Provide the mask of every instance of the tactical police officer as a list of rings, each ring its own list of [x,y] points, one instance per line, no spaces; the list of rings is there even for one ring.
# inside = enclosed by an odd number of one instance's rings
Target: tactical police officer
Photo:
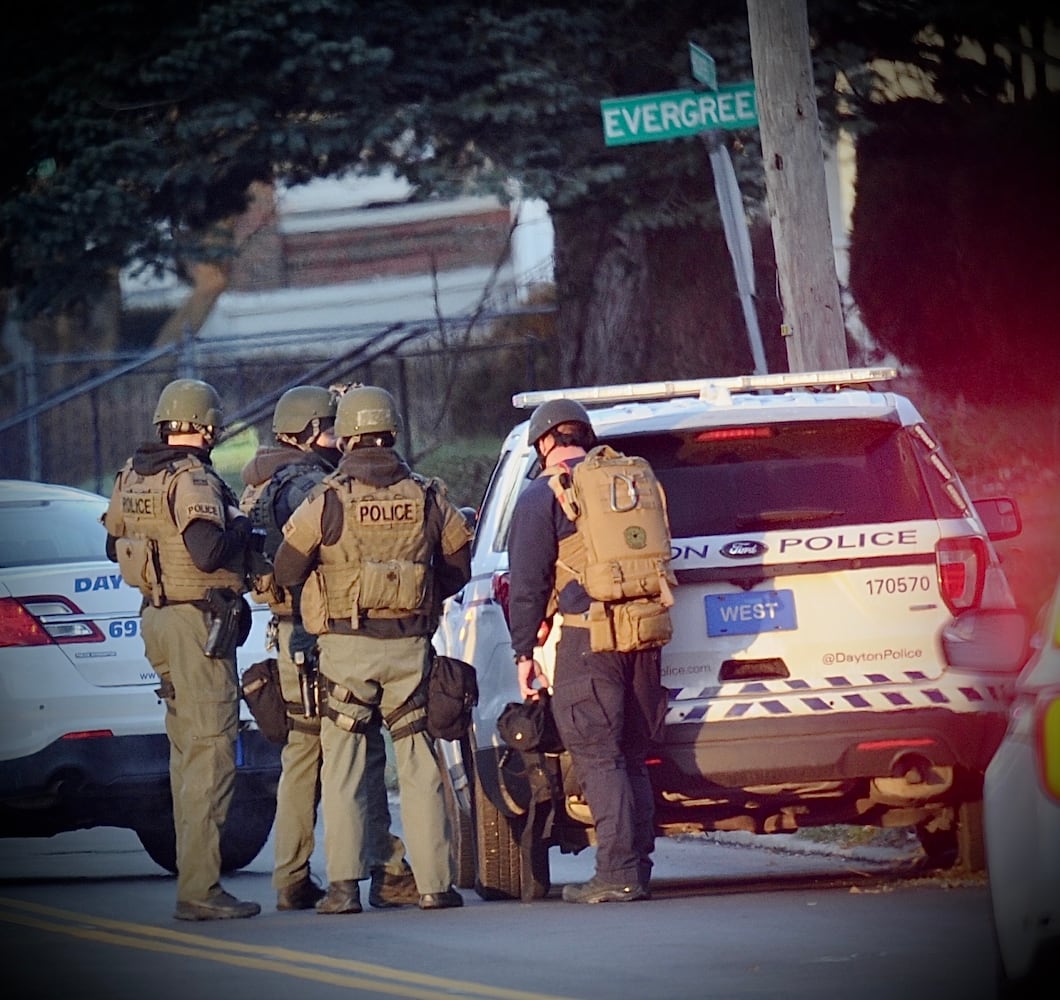
[[[329,879],[327,894],[316,906],[323,913],[360,913],[359,880],[366,878],[367,742],[364,734],[378,712],[391,732],[398,774],[402,823],[422,910],[462,906],[462,896],[452,885],[449,838],[440,773],[432,740],[425,731],[424,682],[432,656],[431,637],[438,624],[441,602],[462,588],[469,578],[471,531],[459,510],[447,498],[443,482],[415,475],[393,448],[400,423],[394,398],[381,387],[363,386],[350,389],[339,401],[335,431],[343,456],[338,466],[289,518],[275,560],[276,583],[288,587],[303,584],[299,607],[307,631],[318,636],[321,672],[327,680],[328,702],[321,730],[325,849]]]
[[[630,901],[647,898],[654,845],[654,803],[645,761],[650,742],[661,727],[666,707],[659,648],[628,652],[592,652],[588,617],[592,600],[577,578],[584,566],[566,564],[557,590],[560,541],[576,533],[575,525],[562,510],[549,479],[581,462],[596,440],[587,411],[576,400],[558,399],[543,403],[530,415],[528,440],[538,453],[543,473],[526,487],[514,507],[509,543],[511,636],[522,697],[537,698],[535,684],[546,676],[533,657],[539,629],[554,608],[562,615],[560,639],[557,645],[551,702],[558,731],[567,750],[594,820],[597,844],[595,873],[589,882],[564,886],[563,900],[576,903]]]
[[[210,451],[223,425],[222,405],[213,386],[195,379],[177,379],[163,388],[153,417],[160,441],[142,444],[118,474],[104,522],[108,533],[107,552],[119,564],[123,579],[143,592],[142,631],[146,655],[161,681],[159,693],[165,702],[178,870],[176,919],[203,920],[250,917],[260,912],[258,903],[240,901],[222,889],[220,838],[234,789],[239,695],[235,651],[248,631],[250,610],[242,596],[246,589],[252,523],[238,509],[236,497],[210,464]]]
[[[255,584],[253,599],[269,605],[273,613],[270,632],[274,629],[280,684],[290,724],[281,756],[282,771],[277,793],[273,884],[277,891],[278,910],[310,909],[326,894],[311,878],[310,865],[320,791],[321,749],[317,678],[310,649],[301,667],[291,659],[291,638],[302,622],[295,616],[294,595],[268,575]],[[323,387],[305,385],[288,389],[276,403],[272,428],[277,445],[263,445],[241,472],[246,487],[239,503],[256,527],[265,533],[264,552],[271,560],[282,539],[282,528],[294,510],[339,461],[333,437],[337,396]],[[372,866],[371,904],[377,908],[418,902],[415,880],[404,858],[405,844],[390,832],[390,816],[385,783],[386,749],[379,721],[374,719],[365,732],[368,792],[367,843]]]

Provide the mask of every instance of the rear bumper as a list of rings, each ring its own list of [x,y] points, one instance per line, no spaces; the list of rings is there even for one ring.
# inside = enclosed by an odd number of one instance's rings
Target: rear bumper
[[[730,788],[847,780],[892,776],[903,755],[915,755],[934,765],[958,767],[976,773],[982,773],[1005,733],[1007,719],[1003,713],[963,713],[927,708],[895,712],[833,713],[826,717],[745,719],[734,722],[699,722],[667,725],[659,754],[661,761],[652,768],[653,783],[658,790],[699,797],[714,787]]]

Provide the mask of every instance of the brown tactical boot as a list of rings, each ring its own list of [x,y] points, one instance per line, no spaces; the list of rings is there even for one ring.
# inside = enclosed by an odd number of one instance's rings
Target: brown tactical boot
[[[317,902],[325,896],[325,890],[319,886],[308,876],[299,881],[283,887],[278,890],[276,908],[281,911],[310,909],[314,907]]]
[[[414,876],[411,871],[399,875],[388,872],[383,868],[374,868],[372,871],[369,898],[370,905],[375,908],[391,908],[419,903],[419,895]]]
[[[323,914],[351,914],[363,912],[359,897],[359,885],[357,880],[340,880],[329,884],[325,895],[315,905],[316,912]]]

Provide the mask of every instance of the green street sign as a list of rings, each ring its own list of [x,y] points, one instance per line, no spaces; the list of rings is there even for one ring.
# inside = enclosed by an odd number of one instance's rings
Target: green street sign
[[[689,41],[690,63],[693,78],[713,90],[718,90],[716,68],[716,61],[705,49]]]
[[[687,136],[714,129],[739,129],[756,127],[758,123],[754,81],[725,86],[711,92],[675,91],[607,99],[600,101],[605,144],[611,146],[657,141]]]

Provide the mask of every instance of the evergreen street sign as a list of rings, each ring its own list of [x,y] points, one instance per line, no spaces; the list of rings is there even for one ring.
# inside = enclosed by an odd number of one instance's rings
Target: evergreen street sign
[[[752,128],[758,125],[754,80],[743,83],[721,87],[715,92],[675,91],[608,99],[600,101],[605,144],[611,146],[657,141],[692,135],[711,129],[733,129]]]

